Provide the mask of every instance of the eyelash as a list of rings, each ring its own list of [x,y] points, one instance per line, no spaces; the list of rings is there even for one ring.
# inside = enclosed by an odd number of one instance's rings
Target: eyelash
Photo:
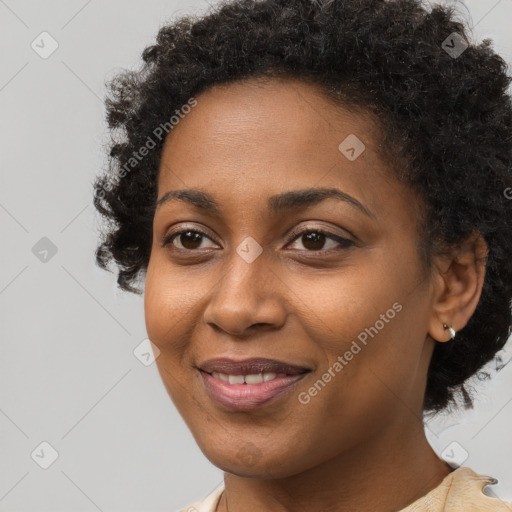
[[[309,254],[328,253],[332,251],[343,250],[355,245],[355,243],[349,239],[335,235],[321,228],[305,228],[305,229],[292,232],[290,236],[290,241],[285,245],[287,245],[295,241],[300,237],[306,234],[316,233],[324,235],[327,238],[335,241],[339,244],[339,248],[312,250],[303,250]],[[168,236],[164,237],[162,244],[163,247],[167,247],[168,245],[172,245],[173,240],[184,233],[190,232],[193,233],[197,233],[213,241],[205,232],[197,228],[184,228],[175,232]],[[194,252],[194,249],[183,249],[175,247],[174,250],[189,252]]]

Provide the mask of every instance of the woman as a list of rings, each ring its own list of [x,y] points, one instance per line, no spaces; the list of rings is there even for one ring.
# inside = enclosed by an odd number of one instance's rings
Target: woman
[[[221,4],[203,17],[187,17],[160,29],[155,43],[143,51],[144,68],[119,74],[111,83],[106,112],[113,137],[108,171],[95,182],[95,206],[109,222],[95,256],[103,269],[113,260],[119,267],[118,284],[122,289],[140,293],[133,283],[145,274],[145,317],[148,335],[160,353],[156,362],[167,391],[205,456],[225,473],[224,485],[184,510],[206,512],[315,511],[506,511],[512,506],[482,491],[497,480],[466,467],[453,468],[435,454],[424,435],[423,416],[461,403],[470,408],[473,400],[464,384],[505,345],[511,329],[512,265],[511,165],[512,115],[505,61],[486,42],[471,45],[450,7],[425,8],[416,0],[235,0]]]

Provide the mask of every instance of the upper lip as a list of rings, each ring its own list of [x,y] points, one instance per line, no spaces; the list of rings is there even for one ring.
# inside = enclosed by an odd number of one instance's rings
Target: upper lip
[[[217,358],[208,360],[198,365],[199,369],[209,373],[215,372],[230,375],[247,375],[263,373],[282,373],[290,375],[297,375],[311,370],[309,368],[291,364],[282,361],[263,358],[253,358],[240,360],[236,360],[228,358]]]

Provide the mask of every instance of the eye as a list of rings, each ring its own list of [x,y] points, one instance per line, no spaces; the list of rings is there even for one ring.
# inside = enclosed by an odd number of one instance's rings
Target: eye
[[[340,249],[347,248],[356,244],[353,241],[333,234],[320,228],[311,228],[298,232],[294,232],[291,236],[293,237],[292,241],[300,241],[307,252],[312,252],[319,251],[323,252],[333,248],[336,250],[336,245],[338,245]],[[331,246],[326,248],[324,246],[327,241],[331,241]]]
[[[320,228],[309,228],[304,230],[291,233],[292,242],[300,241],[307,252],[324,252],[334,248],[336,251],[336,244],[341,249],[356,245],[353,241],[333,234]],[[191,251],[198,249],[205,248],[201,243],[206,239],[212,241],[210,237],[204,232],[196,228],[186,228],[186,227],[165,237],[162,242],[162,246],[165,247],[171,243],[175,249],[186,251]],[[325,243],[331,240],[331,247],[324,247]],[[176,239],[179,244],[174,243]]]
[[[201,248],[202,239],[206,238],[211,240],[206,233],[196,228],[193,229],[189,228],[184,228],[167,236],[163,239],[162,246],[165,247],[171,244],[177,249],[186,251]],[[174,244],[174,240],[178,240],[181,247]]]

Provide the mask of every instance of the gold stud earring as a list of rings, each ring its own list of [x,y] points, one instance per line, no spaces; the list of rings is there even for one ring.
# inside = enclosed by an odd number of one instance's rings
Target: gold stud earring
[[[448,325],[447,324],[443,324],[443,327],[444,329],[449,331],[450,335],[450,339],[453,340],[455,338],[456,332],[453,328],[454,327],[448,327]]]

